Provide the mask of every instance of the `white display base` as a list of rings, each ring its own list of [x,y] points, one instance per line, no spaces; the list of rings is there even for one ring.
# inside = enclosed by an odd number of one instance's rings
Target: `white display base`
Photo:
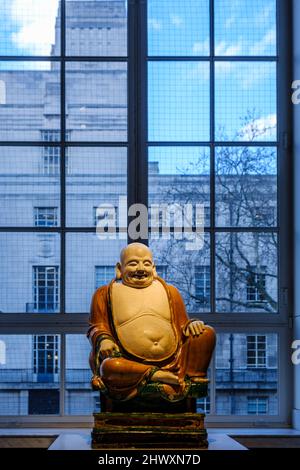
[[[60,451],[63,450],[92,450],[91,445],[91,437],[90,433],[64,433],[57,437],[57,438],[51,445],[48,450]],[[208,434],[208,439],[209,445],[208,449],[200,449],[204,451],[208,450],[228,450],[232,451],[237,450],[248,450],[248,449],[227,435],[219,433]],[[106,448],[105,451],[108,450],[114,451],[122,449],[112,449]],[[192,451],[197,451],[197,449],[193,447]],[[98,453],[101,449],[97,449]],[[137,448],[136,450],[143,450]]]

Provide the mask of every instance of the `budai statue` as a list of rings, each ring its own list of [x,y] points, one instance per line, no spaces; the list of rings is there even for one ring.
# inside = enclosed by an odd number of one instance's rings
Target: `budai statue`
[[[124,401],[137,397],[151,384],[159,395],[170,402],[179,401],[187,397],[194,384],[200,383],[206,380],[207,371],[215,344],[215,332],[211,327],[196,319],[188,319],[183,300],[178,290],[157,276],[152,254],[148,247],[140,243],[132,243],[122,250],[120,260],[116,266],[116,278],[108,285],[99,288],[94,294],[91,305],[90,327],[88,333],[92,346],[90,364],[93,372],[92,385],[113,400]]]

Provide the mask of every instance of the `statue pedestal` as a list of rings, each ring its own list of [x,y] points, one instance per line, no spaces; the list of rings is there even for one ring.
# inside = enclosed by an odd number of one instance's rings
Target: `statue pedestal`
[[[208,447],[207,434],[204,424],[204,414],[200,413],[143,413],[139,412],[133,413],[104,412],[94,414],[94,427],[92,433],[92,448],[96,449],[115,448],[126,448],[130,447],[139,448],[184,448],[202,448],[204,449]]]

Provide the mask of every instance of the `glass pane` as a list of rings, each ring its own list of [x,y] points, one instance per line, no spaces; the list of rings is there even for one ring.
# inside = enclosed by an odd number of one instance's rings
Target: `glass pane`
[[[204,413],[207,415],[211,413],[211,368],[210,366],[207,372],[207,376],[210,381],[208,384],[208,393],[206,397],[196,399],[196,409],[197,413]]]
[[[149,141],[209,141],[209,63],[203,62],[169,62],[150,62],[148,68],[148,107]]]
[[[60,165],[60,149],[56,147],[1,147],[0,166],[0,184],[1,188],[0,203],[1,207],[0,216],[0,226],[55,226],[59,225],[60,212],[60,183],[59,179]]]
[[[208,312],[210,309],[210,245],[209,234],[200,235],[197,239],[195,234],[190,234],[190,241],[184,234],[182,239],[175,239],[175,234],[170,234],[164,233],[157,239],[150,238],[149,245],[153,253],[155,264],[160,267],[165,266],[164,275],[166,282],[171,284],[178,288],[184,300],[186,308],[189,313],[196,313]],[[166,238],[170,235],[169,239]]]
[[[70,147],[68,150],[68,160],[66,182],[67,208],[67,226],[95,226],[101,219],[105,218],[105,212],[101,213],[101,208],[115,211],[116,225],[118,224],[120,196],[124,202],[126,207],[127,189],[127,149],[119,147],[115,148],[104,148],[86,147],[74,148]]]
[[[41,8],[41,0],[14,0],[8,1],[2,0],[0,4],[1,23],[0,44],[0,55],[7,56],[52,55],[53,51],[53,46],[58,36],[58,31],[55,39],[55,26],[60,24],[60,11],[58,11],[59,0],[50,0],[44,1]],[[61,53],[57,44],[55,54]]]
[[[223,56],[240,56],[244,55],[251,56],[263,56],[276,55],[276,0],[241,0],[237,1],[227,0],[215,0],[215,55]]]
[[[60,252],[59,235],[54,233],[30,233],[4,232],[0,234],[0,313],[59,313],[59,280]]]
[[[265,333],[266,343],[265,341],[266,362],[264,366],[260,367],[249,365],[248,358],[249,349],[247,340],[249,337],[247,333],[219,333],[217,337],[216,356],[216,413],[220,415],[236,415],[259,414],[278,415],[278,366],[277,362],[278,352],[278,335],[271,333]],[[261,403],[264,398],[264,408],[260,408],[259,403]],[[255,411],[253,408],[253,403],[255,399]]]
[[[103,1],[99,0],[91,1],[82,1],[66,0],[66,51],[68,55],[79,56],[125,56],[127,53],[127,1],[121,1],[109,0]]]
[[[148,0],[148,54],[155,56],[161,55],[166,56],[205,56],[209,54],[209,0],[187,0],[183,2],[182,0]]]
[[[91,346],[85,335],[75,334],[68,334],[66,337],[66,367],[65,400],[65,413],[73,415],[90,415],[94,412],[100,412],[100,391],[92,392],[90,381],[91,381],[92,373],[89,363],[89,355],[91,350]]]
[[[277,221],[277,151],[275,147],[216,147],[216,223],[220,226],[250,226],[271,227],[276,225]]]
[[[0,82],[1,86],[0,99],[0,140],[10,141],[31,140],[44,141],[44,131],[50,129],[59,129],[60,125],[60,84],[59,64],[54,62],[0,62]]]
[[[69,313],[84,313],[89,312],[92,295],[98,286],[97,283],[99,267],[114,267],[119,260],[121,249],[127,245],[127,236],[125,232],[125,240],[121,239],[119,234],[109,234],[114,239],[99,240],[96,233],[68,233],[66,239],[66,311]]]
[[[67,111],[67,129],[69,132],[69,140],[102,141],[127,141],[127,65],[124,63],[73,62],[66,65],[66,89]]]
[[[157,210],[159,205],[162,211],[167,210],[172,210],[172,206],[175,204],[180,206],[184,218],[182,223],[186,222],[187,226],[195,226],[197,222],[203,225],[203,219],[206,226],[210,224],[210,152],[208,147],[173,147],[149,147],[148,157],[149,164],[148,168],[149,176],[149,195],[150,215],[151,213],[151,205],[155,205],[155,210]],[[189,218],[186,212],[184,216],[184,210],[191,210]]]
[[[233,140],[236,141],[276,141],[276,66],[275,62],[216,62],[215,66],[216,80],[215,90],[216,98],[216,140],[223,141]]]
[[[60,366],[60,335],[48,334],[46,335],[0,335],[0,411],[1,415],[28,415],[51,414],[59,414],[59,388]]]
[[[222,312],[277,312],[278,307],[277,262],[277,250],[278,246],[277,235],[272,233],[247,233],[216,233],[216,299],[217,311]]]

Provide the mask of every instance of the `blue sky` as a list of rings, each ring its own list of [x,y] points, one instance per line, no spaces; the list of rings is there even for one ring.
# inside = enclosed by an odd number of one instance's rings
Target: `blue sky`
[[[209,64],[204,62],[149,62],[149,141],[209,141]],[[215,72],[216,122],[215,120],[216,138],[239,140],[276,140],[276,132],[273,128],[276,123],[276,62],[248,62],[216,62]],[[219,56],[264,56],[276,55],[276,19],[275,0],[215,0],[215,54]],[[177,55],[182,56],[207,56],[209,52],[209,0],[148,0],[148,11],[149,33],[148,39],[149,56]],[[248,114],[252,119],[248,122],[242,121]],[[256,135],[250,130],[254,122]]]
[[[209,63],[197,61],[177,62],[173,61],[149,63],[149,141],[208,141],[210,126],[209,114],[210,84]],[[243,141],[254,139],[251,130],[254,122],[257,134],[254,140],[275,140],[275,131],[262,132],[265,127],[272,128],[276,122],[276,62],[250,63],[220,61],[216,65],[215,73],[216,81],[215,91],[216,101],[216,137]],[[148,0],[148,16],[149,32],[148,37],[149,55],[207,56],[209,52],[209,0]],[[271,55],[276,54],[275,0],[215,0],[215,53],[220,56],[237,55]],[[54,42],[55,22],[59,0],[0,0],[0,55],[50,55],[51,46]],[[17,70],[50,69],[50,62],[38,63],[21,61],[14,63],[3,62],[0,66],[2,70]],[[249,114],[253,117],[251,123],[243,122],[243,118]]]

